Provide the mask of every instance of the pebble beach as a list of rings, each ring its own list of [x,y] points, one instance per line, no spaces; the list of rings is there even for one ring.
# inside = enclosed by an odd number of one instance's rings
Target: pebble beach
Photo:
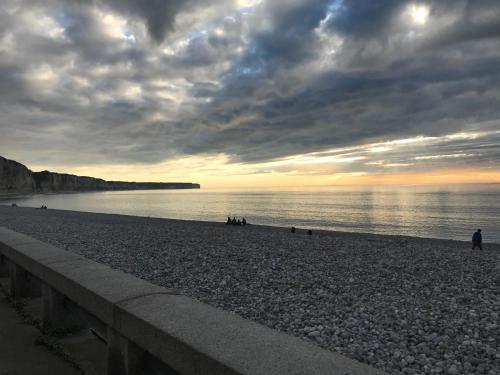
[[[223,217],[220,223],[178,220],[4,206],[0,205],[0,225],[137,276],[156,284],[176,289],[181,293],[273,328],[304,339],[326,349],[334,351],[394,374],[500,374],[500,244],[487,244],[487,233],[483,233],[486,240],[483,251],[472,250],[469,242],[408,237],[326,231],[315,231],[308,236],[305,228],[298,228],[295,234],[290,229],[255,225],[239,226],[225,225]]]

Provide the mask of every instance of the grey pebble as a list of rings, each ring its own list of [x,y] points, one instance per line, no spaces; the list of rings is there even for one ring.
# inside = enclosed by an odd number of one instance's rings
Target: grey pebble
[[[314,236],[291,235],[282,229],[255,225],[237,229],[218,223],[159,219],[50,210],[37,210],[19,207],[13,208],[0,205],[0,225],[18,231],[163,286],[176,288],[181,293],[289,334],[304,338],[320,346],[383,369],[392,374],[500,374],[500,330],[499,326],[500,296],[498,289],[500,262],[500,246],[491,244],[480,254],[471,252],[469,243],[432,239],[316,231]]]

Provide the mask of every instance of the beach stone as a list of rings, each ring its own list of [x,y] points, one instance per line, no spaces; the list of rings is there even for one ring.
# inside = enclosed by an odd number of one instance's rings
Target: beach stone
[[[308,336],[312,338],[316,338],[316,337],[320,336],[320,332],[318,331],[311,331],[313,332],[309,332],[308,335]]]
[[[315,231],[314,236],[291,236],[288,230],[252,225],[241,231],[219,223],[159,219],[50,210],[46,211],[0,205],[0,225],[20,232],[168,288],[175,288],[178,292],[289,334],[307,339],[322,347],[379,367],[391,374],[412,373],[418,374],[445,373],[454,366],[459,374],[500,374],[500,355],[498,351],[500,298],[496,290],[500,265],[500,245],[490,244],[481,255],[467,251],[469,244],[462,242],[408,237],[401,244],[398,237]],[[463,281],[459,271],[463,265]]]
[[[405,359],[406,363],[411,364],[415,362],[415,357],[411,356],[406,356]]]

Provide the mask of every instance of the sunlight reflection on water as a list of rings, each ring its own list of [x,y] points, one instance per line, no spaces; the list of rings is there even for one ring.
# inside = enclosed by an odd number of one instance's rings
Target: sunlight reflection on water
[[[1,203],[9,204],[14,202],[21,206],[37,207],[44,204],[50,208],[71,210],[208,221],[224,221],[227,216],[245,217],[252,223],[259,224],[374,233],[468,240],[475,229],[481,227],[486,242],[500,242],[500,185],[458,185],[442,187],[347,187],[299,189],[231,190],[175,190],[96,192],[67,194],[35,195],[5,199]]]

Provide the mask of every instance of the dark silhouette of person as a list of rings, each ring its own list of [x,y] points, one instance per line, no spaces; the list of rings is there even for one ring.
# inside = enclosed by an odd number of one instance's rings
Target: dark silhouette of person
[[[295,233],[296,232],[296,228],[292,226],[291,229],[291,233]]]
[[[246,219],[244,218],[242,218],[242,225],[246,225],[247,223]]]
[[[472,250],[473,250],[477,247],[479,247],[480,250],[482,250],[482,238],[481,229],[479,229],[473,234],[472,239]]]
[[[232,222],[233,225],[236,225],[237,223],[237,221],[235,217],[233,217]]]
[[[307,233],[308,235],[312,235],[312,230],[308,230]]]
[[[240,219],[237,220],[237,225],[241,226],[242,224],[242,223]]]
[[[231,224],[231,219],[232,218],[228,217],[226,223],[226,225]]]

